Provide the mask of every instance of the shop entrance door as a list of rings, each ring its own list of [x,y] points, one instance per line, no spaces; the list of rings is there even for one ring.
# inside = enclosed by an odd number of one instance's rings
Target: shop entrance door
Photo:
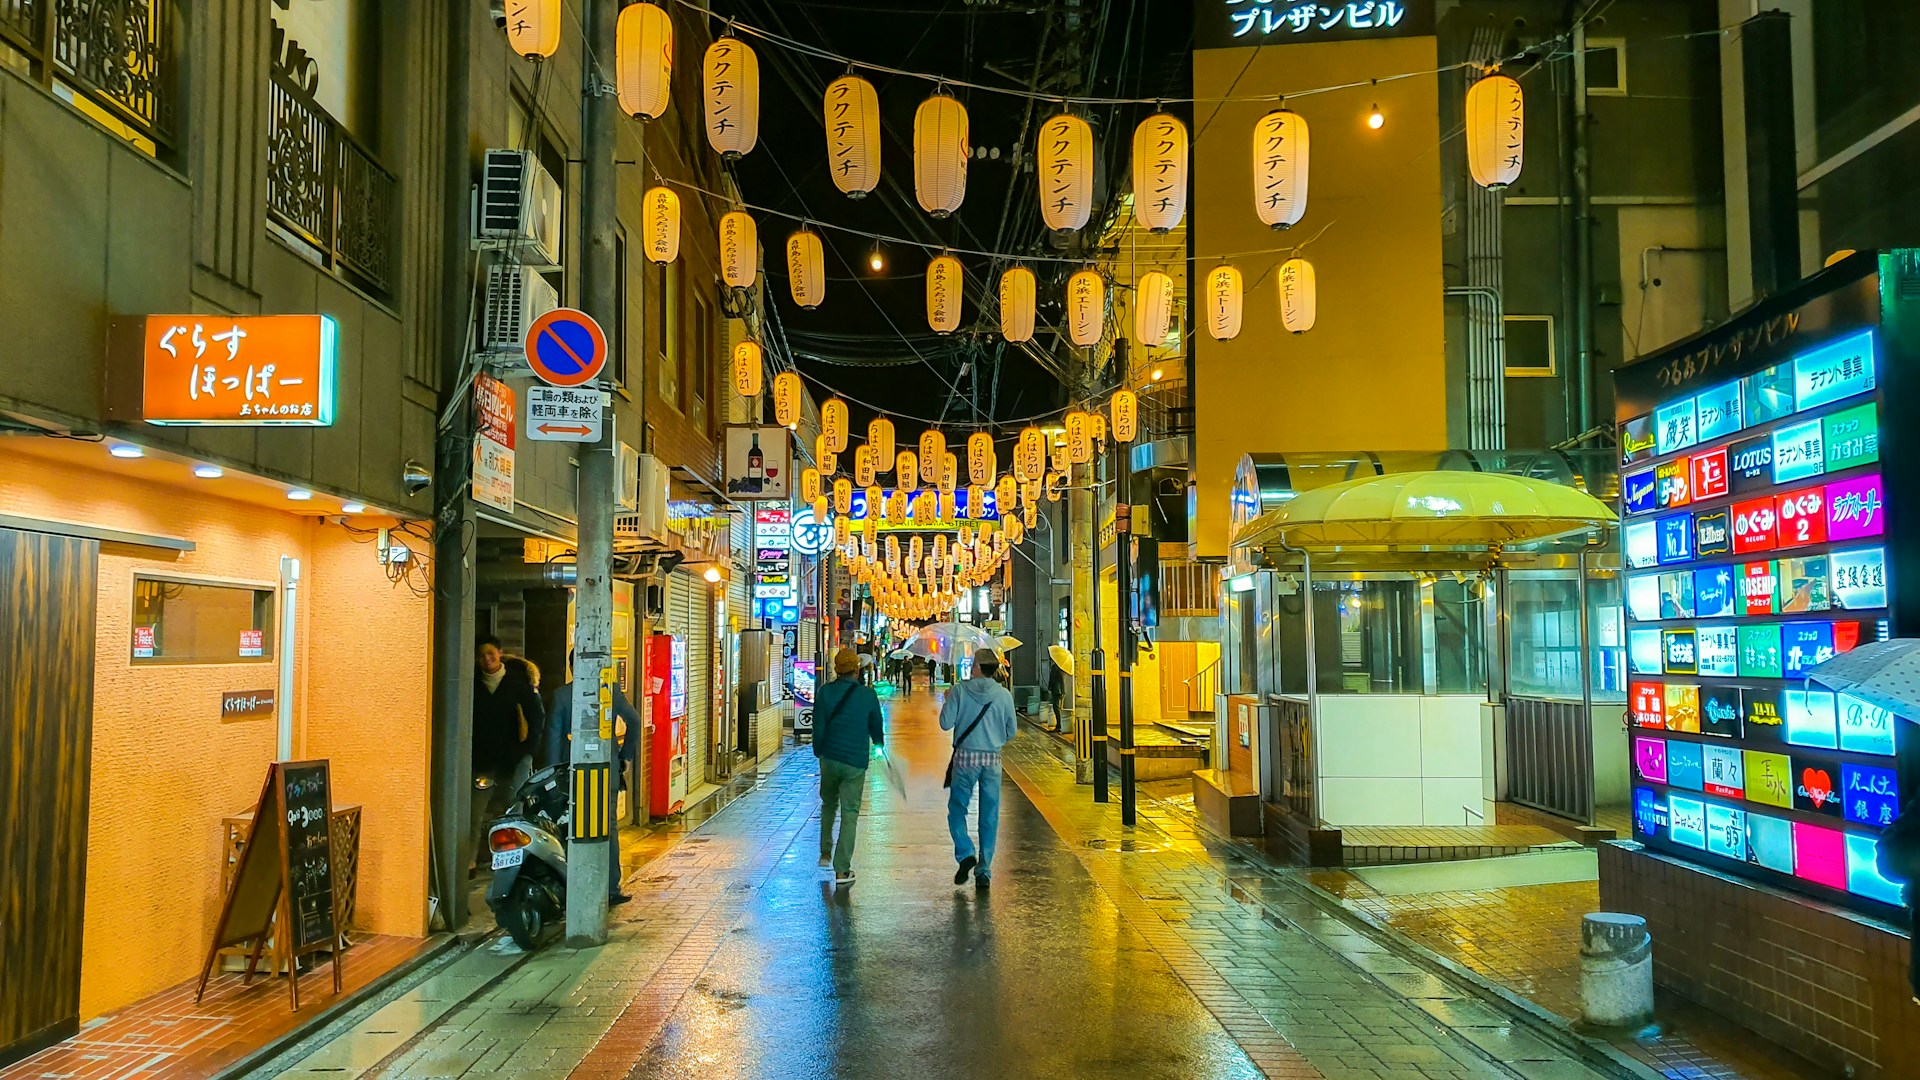
[[[0,822],[6,823],[7,840],[0,848],[0,967],[0,1066],[74,1033],[78,1025],[87,833],[96,612],[98,541],[0,528],[0,704]]]

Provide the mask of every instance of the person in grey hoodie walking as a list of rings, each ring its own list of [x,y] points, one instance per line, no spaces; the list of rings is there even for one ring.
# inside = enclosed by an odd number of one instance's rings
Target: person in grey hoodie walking
[[[953,882],[963,885],[972,873],[977,890],[990,888],[1002,782],[1001,748],[1016,734],[1017,722],[1012,694],[995,678],[1001,662],[993,651],[981,649],[973,656],[973,676],[955,685],[941,705],[941,729],[955,731],[953,756],[949,771],[949,824],[958,866]],[[978,850],[968,835],[966,817],[976,788],[979,795]]]
[[[816,695],[813,749],[820,762],[820,792],[822,801],[820,835],[820,866],[834,868],[837,885],[850,885],[856,876],[850,866],[869,761],[874,748],[884,745],[884,719],[875,691],[862,681],[858,654],[852,649],[842,647],[833,658],[834,679],[820,687]],[[837,812],[840,820],[837,843],[833,824]]]

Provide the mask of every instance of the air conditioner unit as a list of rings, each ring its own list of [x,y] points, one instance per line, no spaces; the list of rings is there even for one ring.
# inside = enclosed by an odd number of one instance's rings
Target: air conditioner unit
[[[491,149],[485,152],[475,233],[475,248],[508,249],[520,264],[550,269],[559,267],[563,221],[562,191],[555,179],[541,166],[532,151]]]
[[[614,529],[616,540],[665,542],[668,537],[667,529],[670,476],[668,467],[656,456],[636,453],[634,467],[634,512],[615,514]]]
[[[640,455],[636,448],[622,442],[619,446],[619,486],[618,509],[629,512],[636,512],[638,508],[638,471]]]
[[[559,294],[540,272],[528,266],[500,264],[488,268],[487,287],[480,337],[481,352],[523,354],[526,331],[535,320],[559,306]]]

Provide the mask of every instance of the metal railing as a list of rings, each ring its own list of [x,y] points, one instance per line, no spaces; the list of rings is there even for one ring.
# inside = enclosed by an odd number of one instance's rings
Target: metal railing
[[[29,59],[35,77],[50,90],[59,84],[159,148],[171,148],[174,135],[175,62],[174,53],[174,0],[0,0],[0,39]]]
[[[330,268],[346,272],[379,293],[391,288],[391,241],[397,180],[294,80],[277,68],[271,72],[268,144],[268,209],[271,219],[316,249]]]
[[[1314,758],[1311,708],[1305,700],[1278,697],[1274,702],[1276,736],[1274,752],[1270,765],[1271,777],[1267,800],[1285,805],[1297,819],[1317,825],[1315,790],[1316,764]]]
[[[1183,561],[1165,561],[1160,564],[1160,611],[1163,616],[1211,617],[1218,613],[1220,578],[1217,566]]]
[[[1594,770],[1591,714],[1580,702],[1508,696],[1505,721],[1509,800],[1584,824],[1594,823]]]
[[[1218,672],[1220,661],[1218,657],[1182,682],[1186,689],[1188,713],[1212,714],[1216,707],[1215,700],[1218,690]]]
[[[1194,413],[1188,382],[1183,378],[1150,383],[1142,387],[1138,394],[1141,438],[1146,441],[1154,441],[1193,433]]]

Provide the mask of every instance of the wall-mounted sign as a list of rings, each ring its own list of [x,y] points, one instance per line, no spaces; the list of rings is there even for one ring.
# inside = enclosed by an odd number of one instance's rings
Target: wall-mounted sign
[[[338,330],[333,318],[322,315],[223,316],[189,315],[152,315],[145,317],[141,415],[147,423],[168,426],[329,426],[334,419]]]
[[[476,432],[473,452],[472,497],[478,502],[510,513],[515,509],[514,483],[515,425],[514,391],[508,384],[483,373],[476,375],[474,385]]]
[[[791,432],[785,427],[743,425],[730,427],[726,430],[724,484],[727,496],[740,500],[788,500],[792,493],[790,472],[792,463]]]
[[[220,711],[221,719],[236,719],[271,715],[275,712],[276,691],[272,689],[262,690],[228,691],[222,693]]]
[[[1315,42],[1367,40],[1426,35],[1435,33],[1433,0],[1365,0],[1310,2],[1287,0],[1201,0],[1196,5],[1196,48],[1301,44]]]
[[[588,387],[529,386],[527,392],[527,430],[530,438],[537,441],[596,442],[601,438],[606,407],[610,399],[610,394]]]

